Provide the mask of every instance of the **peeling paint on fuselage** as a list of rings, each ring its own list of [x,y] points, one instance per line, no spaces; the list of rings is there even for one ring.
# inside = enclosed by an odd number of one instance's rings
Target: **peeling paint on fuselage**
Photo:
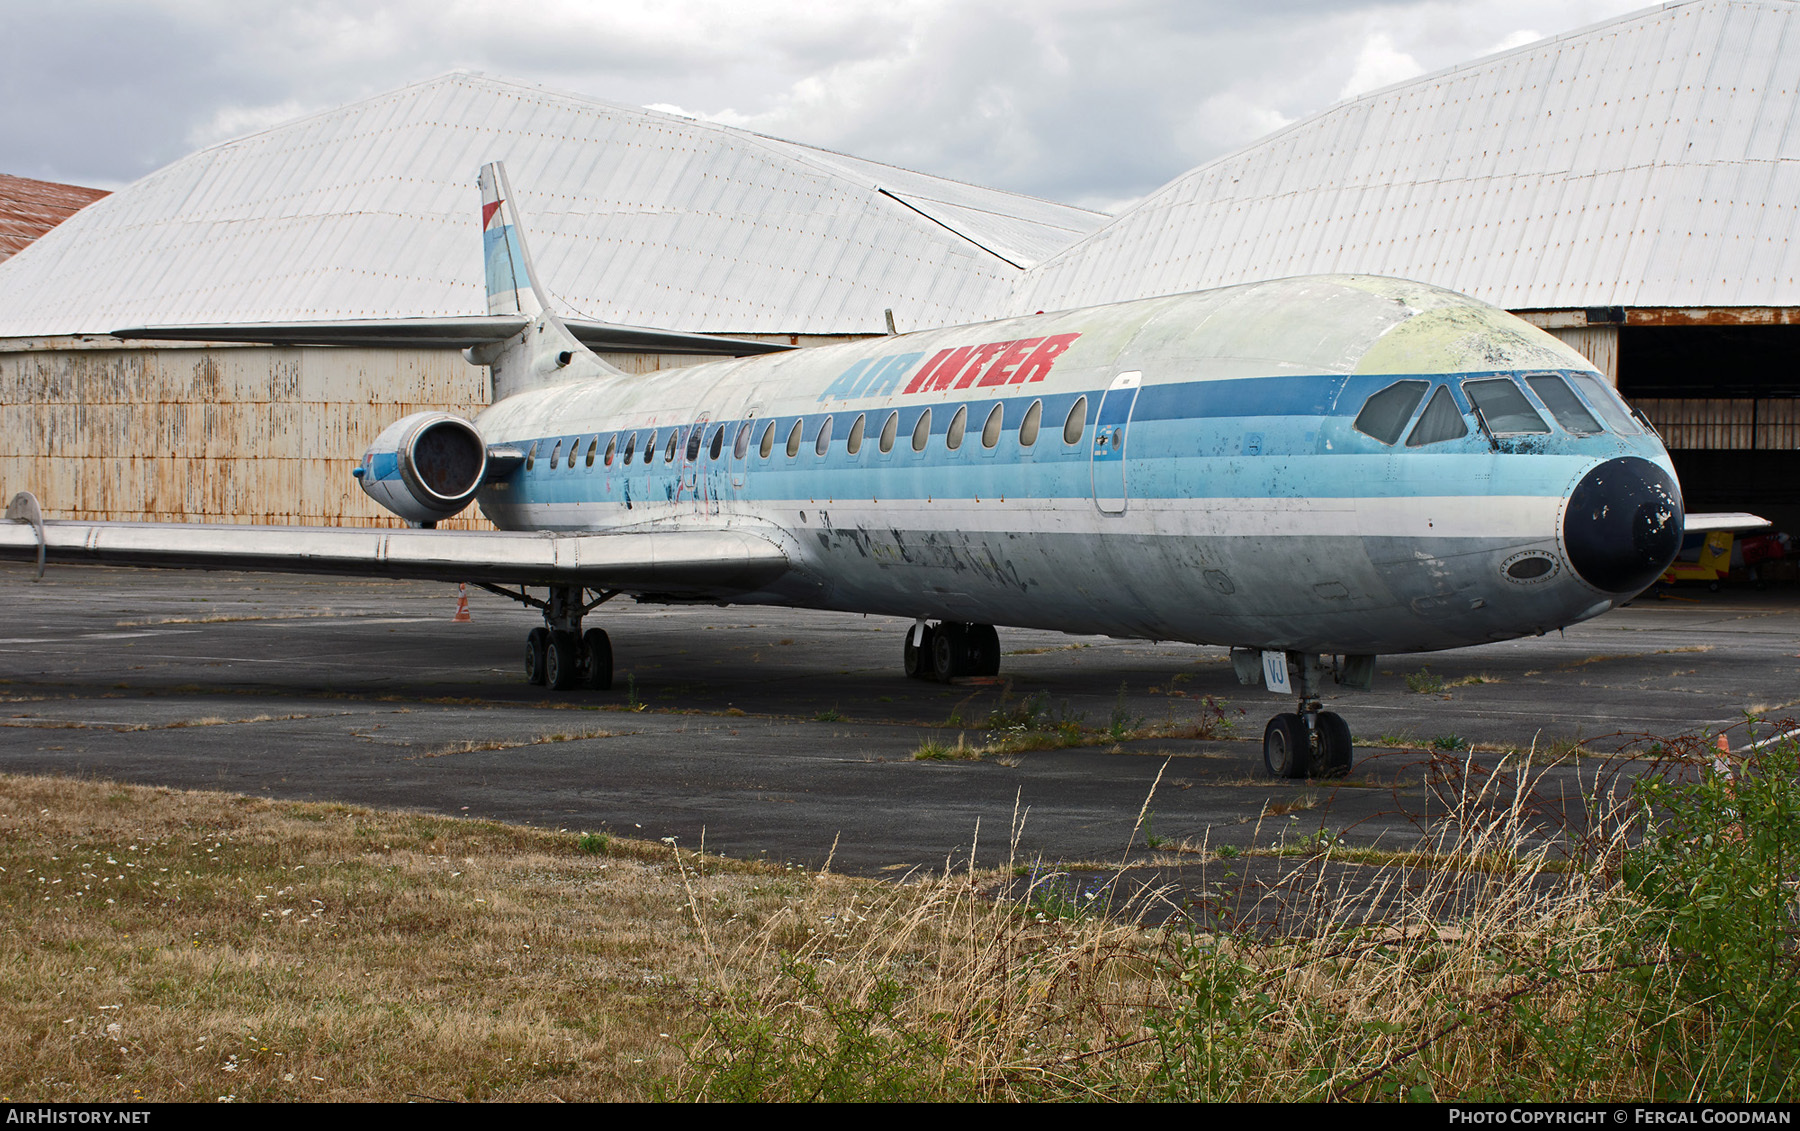
[[[1615,431],[1489,439],[1459,386],[1464,377],[1595,372],[1586,360],[1550,335],[1478,301],[1417,283],[1365,277],[1319,277],[1278,281],[566,385],[519,394],[492,406],[477,422],[489,443],[599,445],[638,436],[633,459],[534,467],[481,491],[481,508],[502,529],[609,530],[663,525],[752,528],[784,545],[796,567],[786,578],[737,600],[1162,639],[1325,652],[1399,652],[1446,648],[1550,630],[1610,605],[1570,567],[1527,585],[1507,578],[1501,564],[1526,550],[1563,562],[1562,518],[1572,486],[1603,461],[1633,454],[1674,472],[1654,435]],[[1467,424],[1465,436],[1419,447],[1383,443],[1353,427],[1366,398],[1404,377],[1448,388]],[[1120,430],[1126,505],[1117,515],[1098,507],[1093,444],[1101,397],[1121,372],[1143,375],[1130,418]],[[950,387],[907,393],[913,378],[970,343],[987,343],[958,357],[1012,365],[996,379],[972,363]],[[1033,341],[1063,345],[1046,364],[1025,365]],[[1029,444],[1020,430],[1037,405],[1038,433]],[[1085,419],[1066,443],[1065,422],[1078,405]],[[958,409],[965,409],[960,446],[948,446]],[[912,441],[927,410],[923,450]],[[999,405],[998,435],[983,429]],[[704,428],[692,460],[690,428]]]

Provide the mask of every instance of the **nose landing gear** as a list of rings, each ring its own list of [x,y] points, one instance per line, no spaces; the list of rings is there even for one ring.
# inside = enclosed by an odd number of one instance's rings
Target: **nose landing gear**
[[[1275,715],[1264,728],[1264,765],[1271,776],[1290,779],[1311,776],[1340,776],[1349,772],[1353,759],[1353,741],[1349,726],[1338,713],[1323,710],[1318,691],[1326,670],[1321,655],[1291,652],[1285,656],[1290,676],[1289,687],[1297,693],[1298,710]],[[1359,669],[1342,682],[1362,683],[1362,673]],[[1372,656],[1362,666],[1372,669]]]

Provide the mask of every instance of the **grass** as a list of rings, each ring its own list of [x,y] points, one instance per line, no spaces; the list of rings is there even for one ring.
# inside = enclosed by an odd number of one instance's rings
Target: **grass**
[[[942,739],[928,739],[914,752],[914,760],[959,759],[992,759],[1010,765],[1016,755],[1036,751],[1119,744],[1126,741],[1174,738],[1222,741],[1234,738],[1245,711],[1211,695],[1192,700],[1194,714],[1191,720],[1176,717],[1173,699],[1164,720],[1154,723],[1128,712],[1126,687],[1122,684],[1105,726],[1088,725],[1085,713],[1071,711],[1067,701],[1053,705],[1045,691],[1015,698],[1010,680],[1003,683],[998,700],[983,718],[974,702],[987,693],[979,691],[955,704],[945,724],[955,729],[977,728],[985,732],[982,742],[971,744],[960,734],[953,756]]]
[[[1436,833],[1415,851],[1353,849],[1329,825],[1271,849],[1214,851],[1183,919],[1163,889],[1133,890],[1124,866],[1055,867],[1020,859],[1023,818],[1015,818],[1009,866],[988,873],[960,866],[895,884],[725,861],[668,845],[421,815],[46,778],[0,777],[0,1095],[9,1101],[526,1099],[1297,1100],[1573,1101],[1784,1099],[1800,1087],[1794,886],[1800,843],[1800,769],[1791,743],[1733,755],[1732,777],[1711,772],[1713,748],[1701,739],[1664,744],[1673,760],[1632,790],[1589,768],[1590,809],[1566,826],[1548,826],[1526,763],[1440,757]],[[1287,909],[1279,923],[1247,918],[1236,879],[1254,869]],[[1154,841],[1150,797],[1135,826]]]

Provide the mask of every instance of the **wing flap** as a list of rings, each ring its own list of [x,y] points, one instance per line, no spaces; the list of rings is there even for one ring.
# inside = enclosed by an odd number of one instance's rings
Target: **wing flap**
[[[396,529],[51,521],[41,527],[47,561],[125,566],[317,574],[404,579],[529,584],[576,584],[641,593],[722,596],[756,590],[788,570],[789,558],[776,542],[744,530],[650,529],[607,533],[487,532]],[[0,560],[36,563],[39,551],[39,531],[26,522],[0,522]]]

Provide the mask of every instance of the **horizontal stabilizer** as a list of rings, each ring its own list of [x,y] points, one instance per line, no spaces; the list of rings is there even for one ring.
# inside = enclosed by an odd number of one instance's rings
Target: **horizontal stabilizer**
[[[1772,525],[1769,520],[1744,512],[1717,512],[1713,513],[1689,513],[1685,516],[1684,529],[1687,534],[1721,531],[1741,532],[1768,528]]]
[[[43,521],[41,529],[22,521],[0,522],[0,560],[36,563],[41,540],[47,562],[312,574],[507,584],[577,584],[632,593],[715,598],[754,591],[787,571],[789,558],[777,544],[752,532],[737,530],[643,530],[606,533],[515,532],[60,521]]]
[[[110,335],[121,339],[268,344],[282,346],[347,346],[358,347],[469,348],[510,338],[522,331],[530,320],[520,315],[416,318],[267,323],[238,323],[148,326],[113,330]],[[716,356],[748,356],[794,349],[789,345],[598,322],[563,319],[562,324],[589,349],[623,352],[674,353]]]

